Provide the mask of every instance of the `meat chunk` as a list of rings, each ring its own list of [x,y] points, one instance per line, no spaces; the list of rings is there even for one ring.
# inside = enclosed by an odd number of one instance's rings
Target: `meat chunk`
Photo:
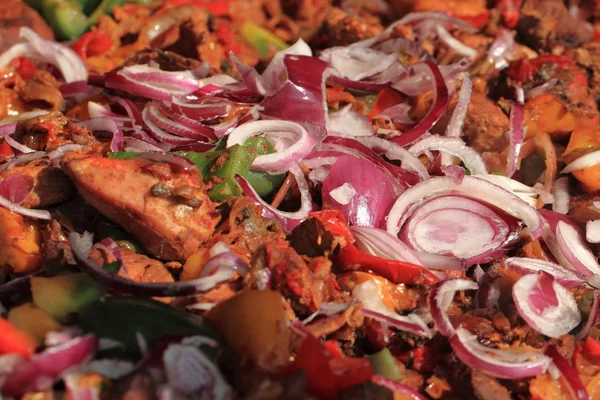
[[[593,192],[587,194],[571,197],[569,205],[569,216],[582,223],[592,220],[600,219],[600,210],[594,206],[594,202],[600,201],[600,192]]]
[[[572,17],[565,4],[562,0],[525,0],[521,12],[521,16],[518,25],[518,32],[523,43],[538,51],[545,50],[551,50],[555,44],[560,44],[572,48],[590,40],[593,35],[593,31],[587,29],[587,27],[578,20]]]
[[[184,260],[211,236],[218,221],[219,217],[207,195],[198,171],[177,171],[168,164],[131,159],[127,160],[108,159],[95,156],[84,156],[74,153],[67,153],[63,158],[61,164],[63,169],[76,185],[87,202],[108,218],[120,225],[139,241],[148,251],[158,258],[166,260]]]
[[[51,28],[37,12],[26,4],[21,0],[4,0],[0,9],[0,52],[4,51],[13,44],[19,36],[19,31],[21,27],[25,26],[30,28],[39,34],[43,39],[54,40],[54,35]]]
[[[100,143],[87,128],[79,126],[64,116],[61,112],[56,111],[30,119],[19,126],[14,136],[19,142],[35,150],[46,151],[52,151],[65,144],[78,144],[86,146]]]
[[[349,15],[339,8],[331,7],[325,17],[322,29],[324,38],[326,36],[327,46],[342,46],[350,44],[354,42],[372,37],[380,33],[383,29],[380,24],[369,24],[364,22],[358,17]]]
[[[474,393],[478,399],[485,400],[511,400],[512,398],[508,390],[503,386],[494,378],[489,376],[478,370],[473,369],[471,372],[471,382],[473,386]]]
[[[473,147],[480,152],[502,152],[508,145],[506,134],[509,129],[509,119],[499,106],[494,103],[483,95],[477,92],[473,92],[466,117],[464,126],[463,135],[469,146]]]
[[[29,106],[56,111],[62,106],[63,97],[60,91],[57,80],[47,71],[38,71],[33,78],[27,80],[20,94],[22,100]]]
[[[148,48],[137,52],[124,62],[124,63],[120,68],[128,66],[148,64],[152,62],[158,64],[160,69],[164,71],[175,71],[194,70],[202,67],[202,63],[196,60],[182,56],[178,54],[168,51],[164,51],[156,49],[152,49]]]
[[[67,200],[74,194],[74,186],[60,168],[52,166],[48,160],[39,160],[22,166],[18,166],[8,170],[0,174],[0,180],[4,180],[9,176],[15,174],[24,174],[32,177],[34,183],[33,190],[25,199],[21,205],[27,208],[40,208],[59,203]]]

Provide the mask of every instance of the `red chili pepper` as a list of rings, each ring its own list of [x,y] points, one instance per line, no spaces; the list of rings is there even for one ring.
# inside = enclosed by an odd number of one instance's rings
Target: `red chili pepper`
[[[520,0],[498,0],[497,3],[501,11],[505,26],[512,29],[516,28],[520,17],[519,9],[520,9],[522,1]]]
[[[0,354],[17,354],[25,358],[29,358],[35,350],[36,346],[34,339],[24,332],[17,328],[4,318],[0,318]]]
[[[393,89],[389,88],[385,88],[379,92],[376,103],[368,117],[370,120],[372,119],[386,109],[402,102],[404,98],[404,96],[398,92]]]
[[[73,49],[82,59],[86,59],[87,57],[100,55],[111,49],[113,45],[112,39],[109,34],[96,29],[86,33],[77,40],[73,45]]]
[[[373,375],[372,367],[368,359],[362,358],[345,358],[341,359],[333,359],[329,361],[329,366],[334,375],[335,386],[339,394],[349,388],[356,385],[370,380]]]
[[[585,355],[591,358],[594,358],[599,364],[600,362],[600,342],[588,336],[583,344],[583,351]]]
[[[347,266],[358,265],[388,279],[395,283],[403,283],[407,284],[414,283],[418,283],[433,284],[439,281],[438,277],[426,269],[418,265],[402,261],[385,259],[363,252],[353,245],[349,243],[339,251],[338,260],[343,266]]]
[[[311,212],[310,216],[317,219],[322,223],[326,230],[335,236],[341,236],[345,238],[348,243],[352,242],[352,235],[349,228],[344,216],[340,210],[326,209],[321,211]]]
[[[524,83],[528,82],[533,79],[541,67],[546,64],[553,64],[559,67],[565,68],[574,66],[574,62],[566,56],[546,54],[539,56],[532,60],[522,59],[515,61],[507,71],[507,73],[510,77],[519,82]]]
[[[364,325],[365,329],[365,334],[367,339],[371,345],[375,350],[379,351],[386,347],[388,343],[389,338],[391,335],[392,331],[388,328],[387,341],[384,333],[383,328],[380,322],[375,320],[366,320]]]
[[[333,360],[334,359],[340,359],[345,358],[345,356],[338,341],[331,339],[333,340],[328,340],[324,342],[324,346],[327,351]]]
[[[329,399],[336,399],[337,393],[334,379],[334,375],[329,365],[329,356],[318,339],[311,335],[307,335],[302,341],[295,362],[295,369],[301,369],[305,371],[307,375],[307,382],[309,390],[320,398]]]
[[[193,5],[204,8],[208,11],[215,16],[222,16],[228,14],[230,4],[230,0],[168,0],[166,4],[175,6],[188,5]]]
[[[12,149],[8,143],[4,140],[0,143],[0,157],[9,157],[13,155]]]
[[[33,64],[28,58],[23,56],[24,57],[19,57],[10,62],[12,66],[14,66],[21,77],[26,80],[32,78],[36,74],[37,70]]]
[[[425,373],[431,373],[439,364],[439,354],[430,346],[422,345],[405,353],[394,354],[397,359],[418,372]]]

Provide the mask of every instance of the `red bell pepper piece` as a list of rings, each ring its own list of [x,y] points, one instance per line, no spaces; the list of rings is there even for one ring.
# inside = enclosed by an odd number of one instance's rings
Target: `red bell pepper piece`
[[[591,337],[588,336],[583,344],[583,351],[585,355],[597,361],[598,364],[600,364],[600,342]]]
[[[109,34],[96,29],[86,33],[77,40],[73,45],[73,49],[82,59],[86,59],[87,57],[100,55],[111,49],[113,45],[112,39]]]
[[[398,104],[404,100],[404,96],[395,90],[390,88],[385,88],[379,92],[376,103],[368,117],[370,120],[388,108]]]
[[[0,354],[17,354],[24,358],[29,358],[34,353],[36,346],[34,339],[24,332],[17,328],[4,318],[0,318]]]
[[[318,339],[311,335],[307,335],[302,341],[295,362],[295,369],[301,369],[305,371],[307,375],[307,382],[309,390],[320,398],[327,399],[336,399],[337,393],[334,374],[329,366],[329,356]]]
[[[335,236],[340,236],[345,238],[348,244],[353,241],[351,233],[347,223],[343,214],[338,210],[328,209],[320,211],[312,212],[308,215],[318,220],[322,223],[325,229]]]
[[[37,70],[33,64],[28,58],[23,56],[24,57],[19,57],[13,60],[11,63],[17,70],[17,71],[22,78],[26,80],[32,78],[36,74]]]
[[[0,144],[0,157],[9,157],[13,155],[12,149],[8,143],[4,140],[2,140],[2,142]]]
[[[349,243],[339,251],[338,260],[343,266],[347,266],[358,265],[390,280],[395,283],[403,283],[407,284],[414,283],[418,283],[433,284],[439,281],[439,278],[425,268],[418,265],[402,261],[385,259],[363,252],[353,245]]]
[[[411,368],[418,372],[425,373],[431,373],[439,364],[439,354],[435,352],[433,348],[429,346],[422,345],[409,351],[398,354],[393,354],[396,358]]]
[[[514,63],[511,66],[507,71],[507,73],[510,77],[519,82],[524,83],[528,82],[533,79],[541,67],[546,64],[554,64],[559,67],[566,68],[574,66],[574,62],[566,56],[547,54],[539,56],[532,60],[522,59],[518,60]]]
[[[324,342],[324,346],[327,351],[332,359],[341,359],[345,358],[345,356],[340,346],[338,341],[331,339],[333,340],[328,340]]]
[[[334,381],[338,394],[353,386],[370,380],[373,375],[373,372],[371,364],[368,359],[362,358],[344,358],[342,359],[331,359],[329,362],[329,366],[334,376]]]

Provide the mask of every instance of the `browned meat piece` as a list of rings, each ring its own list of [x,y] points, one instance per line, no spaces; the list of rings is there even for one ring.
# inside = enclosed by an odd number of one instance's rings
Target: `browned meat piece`
[[[353,386],[346,390],[342,393],[340,399],[343,400],[361,400],[366,399],[389,400],[393,400],[395,397],[393,392],[386,388],[382,386],[375,384],[371,382],[366,382],[361,384]]]
[[[600,100],[600,41],[591,41],[584,44],[582,47],[567,53],[568,56],[589,71],[589,84],[592,94],[597,101]]]
[[[0,174],[0,179],[2,181],[12,174],[24,174],[32,177],[34,184],[33,190],[23,202],[22,205],[27,208],[41,208],[68,200],[74,194],[74,186],[60,168],[52,166],[48,160],[39,160],[25,165],[15,167]]]
[[[63,100],[63,98],[56,80],[51,74],[45,71],[38,71],[32,79],[27,80],[20,94],[22,100],[28,105],[32,107],[52,110],[55,111],[59,110]]]
[[[32,118],[19,125],[14,136],[16,140],[29,147],[35,150],[39,150],[52,151],[65,144],[95,145],[100,143],[87,128],[81,127],[68,119],[61,113],[57,111]]]
[[[219,216],[205,192],[205,187],[197,170],[189,171],[177,171],[168,164],[162,163],[152,163],[141,160],[122,160],[103,158],[95,156],[82,156],[76,153],[66,153],[61,162],[63,169],[74,182],[87,202],[108,218],[120,225],[139,241],[147,250],[157,257],[166,260],[184,260],[211,236],[219,220]]]
[[[327,259],[321,258],[307,266],[303,258],[290,247],[286,241],[281,240],[266,243],[255,253],[251,262],[252,271],[257,271],[263,268],[268,268],[272,270],[272,276],[271,280],[273,288],[279,290],[289,301],[293,310],[304,317],[317,310],[321,303],[332,301],[342,302],[349,301],[349,297],[339,290],[335,281],[335,276],[330,272],[331,264]]]
[[[19,31],[22,26],[26,26],[37,32],[44,39],[54,40],[54,35],[52,30],[40,15],[36,11],[20,0],[4,0],[0,9],[0,52],[4,51],[18,40],[19,35]]]
[[[196,60],[182,56],[178,54],[168,51],[164,51],[156,49],[152,49],[148,48],[137,52],[124,62],[124,63],[119,69],[126,66],[141,65],[153,62],[157,63],[162,71],[173,71],[194,70],[202,67],[202,63]]]
[[[527,45],[538,51],[545,50],[551,50],[555,44],[560,44],[570,48],[576,47],[585,42],[589,41],[593,35],[593,31],[587,29],[585,25],[571,16],[565,4],[562,0],[525,0],[521,10],[518,31],[522,42]]]
[[[334,237],[323,225],[318,219],[310,217],[306,219],[291,232],[289,239],[291,245],[299,254],[314,257],[330,254],[336,246]]]
[[[26,110],[26,108],[19,96],[18,92],[12,89],[4,87],[0,87],[0,119],[22,112]]]
[[[471,372],[471,382],[473,386],[474,393],[479,400],[511,400],[512,398],[508,390],[503,386],[494,378],[489,376],[478,370],[473,369]]]
[[[473,147],[480,152],[501,152],[505,150],[508,144],[506,134],[509,130],[509,120],[500,107],[495,104],[483,95],[477,92],[473,92],[466,117],[463,132],[463,137],[466,141],[468,145]]]
[[[333,333],[339,330],[345,326],[348,326],[351,330],[355,330],[363,325],[364,317],[360,311],[361,307],[359,305],[355,304],[343,312],[332,316],[318,319],[306,326],[307,330],[311,332],[315,337],[320,338]]]
[[[331,7],[325,17],[322,28],[322,33],[326,41],[326,46],[342,46],[350,44],[357,41],[372,37],[380,33],[383,29],[380,24],[367,24],[357,17],[349,15],[339,8]]]
[[[568,215],[578,221],[582,223],[592,220],[600,219],[600,209],[594,207],[593,203],[600,200],[600,192],[594,192],[576,196],[571,196]]]

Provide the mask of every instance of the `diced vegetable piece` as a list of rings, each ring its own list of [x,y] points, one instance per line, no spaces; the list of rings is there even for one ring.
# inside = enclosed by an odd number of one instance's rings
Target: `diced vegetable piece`
[[[52,27],[59,38],[68,40],[77,38],[83,34],[89,27],[86,15],[84,14],[80,5],[77,0],[45,0],[42,4],[43,15]]]
[[[14,325],[17,328],[25,332],[36,340],[36,345],[42,344],[47,333],[53,331],[60,331],[63,327],[54,317],[44,310],[36,306],[32,303],[26,303],[16,307],[12,308],[8,315],[8,321]]]
[[[245,21],[240,28],[240,34],[242,39],[257,49],[262,59],[267,59],[271,55],[278,51],[286,49],[289,46],[271,32],[248,21]]]
[[[527,130],[526,133],[527,137],[532,137],[541,132],[547,133],[554,138],[563,138],[569,134],[575,127],[575,118],[572,113],[567,110],[565,103],[550,93],[544,93],[533,98],[526,103],[524,107],[524,126]]]
[[[5,208],[0,207],[0,243],[0,267],[5,267],[16,273],[23,273],[35,271],[40,267],[41,263],[40,247],[41,241],[41,237],[38,225],[30,220],[26,220],[20,215],[12,212]]]
[[[102,296],[104,292],[104,288],[90,277],[83,273],[78,273],[47,278],[45,277],[33,277],[31,280],[31,288],[34,304],[41,308],[60,320],[64,318],[69,314],[80,310],[87,305],[95,301]]]
[[[6,319],[0,317],[0,355],[7,354],[17,354],[25,358],[27,358],[32,355],[36,347],[35,339],[25,332],[19,329]]]
[[[373,369],[373,374],[382,376],[389,379],[396,381],[400,381],[403,377],[403,375],[397,364],[396,360],[391,353],[388,348],[384,348],[384,349],[374,354],[367,356],[367,357],[370,362]]]

